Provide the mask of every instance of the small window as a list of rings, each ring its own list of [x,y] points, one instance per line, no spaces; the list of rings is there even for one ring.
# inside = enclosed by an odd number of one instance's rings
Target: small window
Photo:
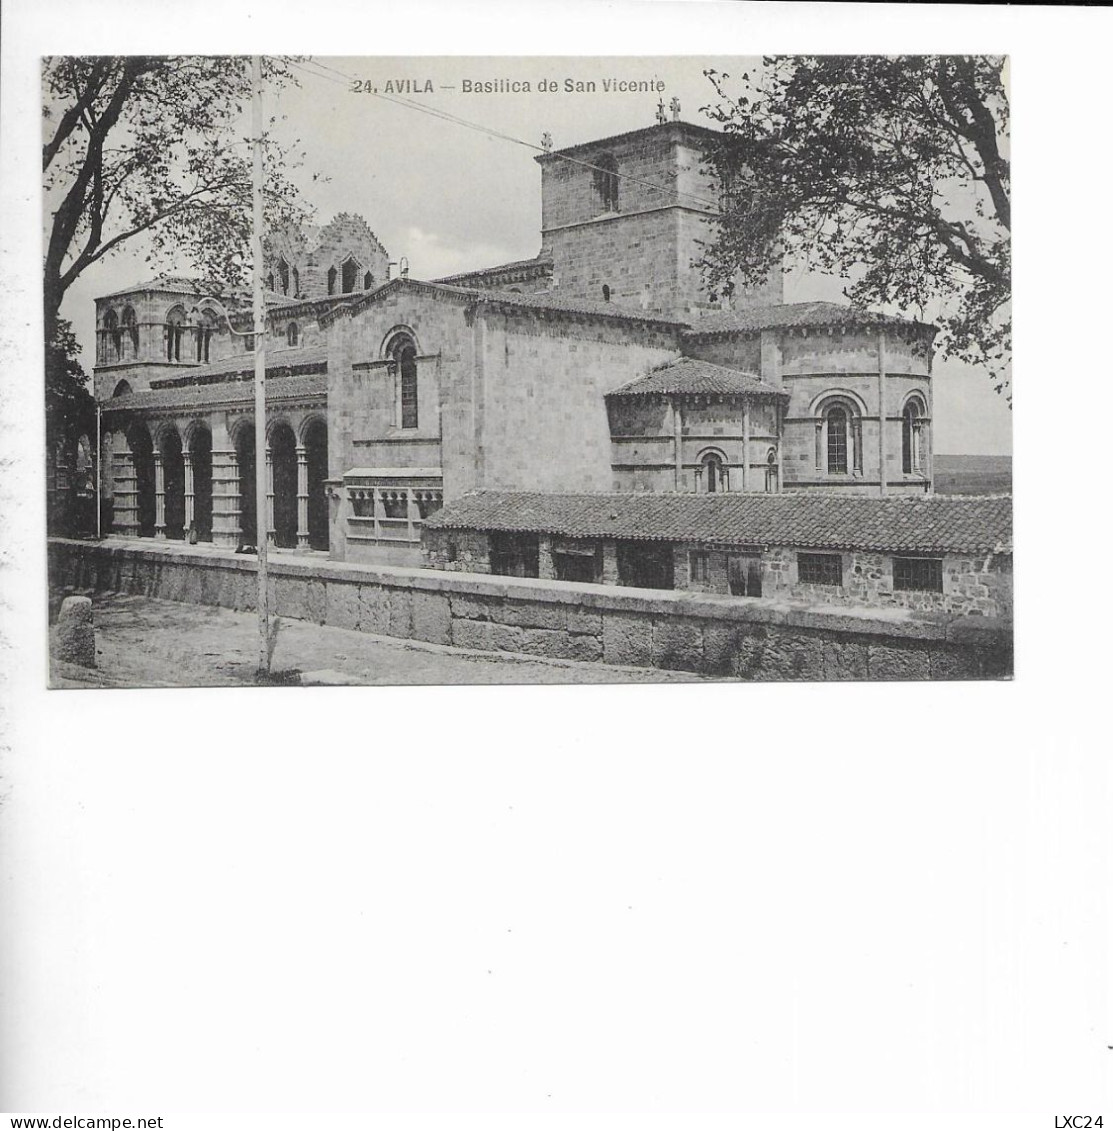
[[[293,347],[297,346],[298,342],[298,327],[296,322],[292,322],[288,324],[286,337],[288,346]]]
[[[833,586],[842,586],[842,557],[838,554],[801,553],[797,555],[798,573],[799,583]]]
[[[619,200],[619,178],[617,170],[617,162],[612,154],[603,154],[597,158],[594,163],[594,186],[604,211],[617,211]]]
[[[936,592],[943,593],[943,582],[942,559],[926,558],[898,558],[893,559],[894,568],[893,577],[895,590]]]
[[[341,280],[343,293],[348,294],[354,292],[356,288],[356,282],[358,275],[359,266],[354,259],[348,258],[342,264],[342,275]]]
[[[364,274],[363,287],[364,290],[369,290],[372,288],[374,280],[371,271]]]
[[[554,552],[552,556],[556,579],[562,581],[593,583],[597,581],[596,557],[592,555],[573,553]]]
[[[382,493],[383,514],[387,519],[406,519],[408,515],[408,492],[391,491]]]
[[[294,297],[300,297],[300,279],[298,270],[295,266],[292,270],[293,291]]]
[[[336,267],[330,267],[330,268],[327,274],[327,293],[332,296],[336,291],[337,275]]]
[[[709,580],[709,553],[705,551],[692,551],[690,555],[690,573],[691,581],[705,583]]]
[[[701,459],[700,473],[705,491],[711,493],[729,490],[727,472],[722,459],[718,454],[710,453]]]
[[[290,274],[289,266],[283,257],[278,261],[277,268],[278,278],[281,286],[281,290],[284,295],[289,294]]]
[[[848,469],[847,451],[848,447],[847,438],[847,413],[841,408],[833,408],[829,413],[827,419],[827,469],[829,473],[846,473]]]
[[[244,338],[245,352],[253,352],[255,348],[254,334],[247,334]]]

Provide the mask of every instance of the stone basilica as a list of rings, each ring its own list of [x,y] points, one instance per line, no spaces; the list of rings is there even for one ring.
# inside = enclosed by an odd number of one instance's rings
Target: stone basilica
[[[782,277],[723,302],[711,302],[694,267],[715,220],[703,151],[720,134],[676,120],[538,155],[542,186],[541,247],[535,258],[425,282],[391,270],[390,256],[361,217],[344,213],[325,226],[270,240],[267,272],[267,515],[255,515],[251,313],[246,301],[233,309],[231,324],[211,313],[195,280],[166,278],[98,299],[95,393],[102,410],[102,508],[114,534],[238,546],[266,535],[278,549],[327,552],[332,560],[463,569],[668,587],[685,584],[741,594],[770,588],[769,547],[781,543],[824,548],[800,532],[800,509],[821,505],[846,528],[834,540],[844,553],[861,523],[907,527],[909,510],[889,513],[908,495],[942,515],[932,494],[932,326],[826,303],[784,304]],[[605,494],[615,533],[587,540],[569,517]],[[979,553],[1001,541],[991,530],[944,546],[927,541],[916,552]],[[829,562],[793,571],[792,582],[831,582]],[[702,559],[688,558],[696,506]],[[640,508],[620,531],[628,505]]]

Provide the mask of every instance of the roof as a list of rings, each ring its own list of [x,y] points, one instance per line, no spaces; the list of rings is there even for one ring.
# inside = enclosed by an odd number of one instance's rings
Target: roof
[[[1012,548],[1012,504],[1010,496],[918,496],[910,499],[806,494],[680,493],[568,494],[479,491],[460,497],[424,522],[430,528],[555,534],[570,537],[865,550],[912,553],[991,553]]]
[[[471,279],[508,274],[520,273],[538,277],[551,274],[553,265],[552,257],[543,251],[536,256],[530,258],[464,272],[460,272],[433,280],[434,282],[451,284]]]
[[[690,324],[688,336],[785,328],[826,327],[846,325],[879,324],[901,326],[918,326],[935,330],[927,324],[899,317],[860,309],[846,304],[819,301],[748,308],[740,310],[710,312]]]
[[[159,389],[207,383],[212,383],[221,378],[252,377],[254,373],[254,353],[246,352],[237,356],[226,358],[204,365],[194,366],[172,377],[161,378],[151,381],[151,389]],[[323,370],[327,363],[327,347],[324,343],[311,346],[296,348],[274,348],[266,350],[267,374],[297,373],[319,368]]]
[[[765,382],[757,375],[718,365],[699,359],[684,357],[656,366],[644,375],[633,380],[606,394],[609,397],[633,397],[651,395],[736,395],[741,394],[789,397],[785,391]]]
[[[124,411],[140,409],[152,410],[175,408],[193,409],[218,405],[250,404],[254,396],[254,381],[242,376],[236,379],[213,384],[189,385],[134,392],[105,402],[101,407],[104,412]],[[320,399],[327,396],[327,374],[322,372],[290,376],[268,377],[266,383],[267,402],[296,399]]]
[[[540,311],[560,312],[644,324],[664,325],[681,329],[688,324],[662,314],[626,307],[613,303],[578,298],[552,291],[533,294],[524,294],[405,278],[397,278],[359,296],[357,300],[342,308],[326,311],[321,317],[321,325],[327,325],[342,312],[355,313],[396,290],[407,289],[422,291],[492,307],[497,306]]]
[[[612,146],[616,143],[623,143],[656,133],[670,133],[675,136],[685,135],[705,139],[722,140],[725,135],[721,132],[693,123],[682,121],[670,121],[663,123],[657,123],[631,131],[603,138],[598,138],[536,155],[535,160],[542,162],[555,157],[571,155],[581,151],[595,149],[601,146]]]

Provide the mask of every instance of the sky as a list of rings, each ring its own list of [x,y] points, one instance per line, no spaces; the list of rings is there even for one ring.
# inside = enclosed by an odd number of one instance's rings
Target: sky
[[[682,119],[713,126],[702,110],[717,97],[704,72],[708,67],[735,77],[760,65],[754,57],[346,57],[319,56],[295,70],[301,85],[267,97],[264,114],[277,117],[274,133],[306,155],[294,178],[323,223],[342,210],[361,214],[395,260],[407,257],[412,278],[429,278],[533,256],[540,248],[540,171],[533,158],[546,131],[558,148],[653,124],[658,100],[680,99]],[[1012,414],[986,373],[957,362],[935,361],[935,446],[938,453],[1009,454],[1012,449]],[[73,321],[87,366],[94,355],[94,298],[152,277],[138,246],[90,269],[69,292],[62,312]],[[842,300],[843,282],[796,270],[789,263],[785,301]],[[606,91],[606,82],[664,83],[661,93]],[[434,116],[445,111],[503,135],[502,139]],[[416,107],[388,101],[388,82],[397,89]],[[184,261],[171,270],[188,274],[191,265]],[[473,90],[481,82],[495,90]]]

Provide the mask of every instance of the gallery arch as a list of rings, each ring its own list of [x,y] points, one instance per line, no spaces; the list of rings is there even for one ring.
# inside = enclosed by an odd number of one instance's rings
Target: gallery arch
[[[185,484],[185,468],[181,438],[175,426],[168,426],[160,432],[158,450],[155,455],[156,465],[156,532],[161,533],[167,538],[178,540],[184,538],[186,521]]]
[[[326,481],[328,477],[328,454],[327,427],[325,421],[318,417],[310,420],[303,431],[306,489],[306,524],[299,529],[306,529],[309,547],[315,550],[327,550],[329,546],[329,519]]]
[[[212,433],[205,424],[198,424],[189,433],[186,481],[187,533],[190,526],[194,530],[198,541],[212,542],[213,497]]]

